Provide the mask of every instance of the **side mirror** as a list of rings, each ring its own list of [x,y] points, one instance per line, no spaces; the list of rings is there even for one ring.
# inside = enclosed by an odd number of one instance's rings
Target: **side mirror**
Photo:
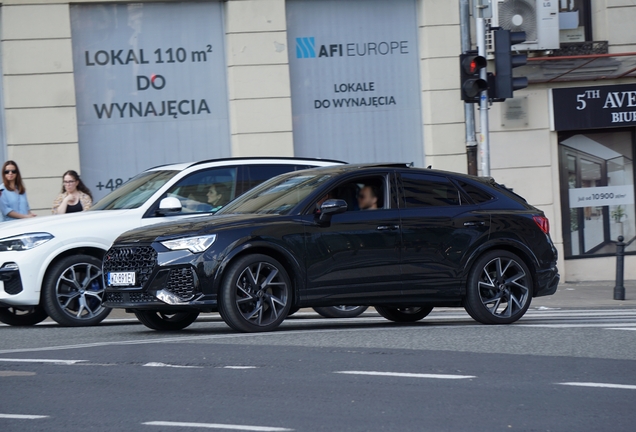
[[[320,207],[320,212],[319,221],[325,223],[330,222],[332,215],[338,214],[346,212],[348,207],[346,201],[339,199],[330,199],[323,202]]]
[[[156,214],[164,216],[177,214],[182,211],[182,206],[180,200],[174,197],[166,197],[161,200],[159,204],[159,209],[158,207]]]

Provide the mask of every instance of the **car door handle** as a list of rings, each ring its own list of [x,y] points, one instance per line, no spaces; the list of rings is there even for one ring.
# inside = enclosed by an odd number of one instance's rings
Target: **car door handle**
[[[463,223],[464,226],[483,226],[485,225],[485,221],[468,221]]]
[[[383,231],[384,230],[395,230],[399,229],[399,225],[381,225],[377,227],[377,230]]]

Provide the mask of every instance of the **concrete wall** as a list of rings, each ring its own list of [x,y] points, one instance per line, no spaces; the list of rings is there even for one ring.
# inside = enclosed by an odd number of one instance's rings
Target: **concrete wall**
[[[459,20],[459,3],[445,0],[428,0],[419,2],[418,8],[420,32],[419,45],[421,61],[420,65],[422,80],[422,107],[424,142],[426,164],[438,169],[466,172],[467,168],[465,141],[464,111],[459,89],[459,65],[458,54],[461,48]]]
[[[226,21],[228,77],[232,142],[232,155],[237,156],[253,156],[262,155],[293,156],[291,97],[286,27],[285,0],[235,0],[226,2]]]

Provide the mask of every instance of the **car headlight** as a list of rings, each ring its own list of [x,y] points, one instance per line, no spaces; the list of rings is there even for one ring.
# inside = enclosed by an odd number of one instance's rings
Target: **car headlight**
[[[32,249],[54,238],[54,236],[48,233],[41,232],[39,233],[29,233],[0,239],[0,251],[22,251]]]
[[[194,237],[190,237],[172,240],[161,242],[162,245],[171,250],[189,250],[194,253],[199,253],[204,251],[212,245],[216,239],[216,233],[211,235],[200,236]]]

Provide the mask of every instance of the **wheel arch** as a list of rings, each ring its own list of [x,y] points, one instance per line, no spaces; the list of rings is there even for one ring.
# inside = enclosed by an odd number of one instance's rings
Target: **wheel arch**
[[[91,246],[81,246],[68,249],[62,251],[56,255],[46,264],[45,269],[40,278],[40,304],[42,304],[42,297],[44,293],[43,285],[44,285],[47,276],[51,270],[57,263],[66,258],[71,256],[83,254],[91,256],[101,260],[107,251],[99,247]]]
[[[466,270],[463,275],[463,279],[461,296],[464,297],[466,293],[468,281],[468,277],[472,271],[475,264],[483,255],[494,250],[503,250],[514,254],[520,257],[531,273],[533,285],[533,298],[538,289],[538,281],[535,275],[539,265],[539,261],[534,253],[524,244],[520,242],[512,240],[489,242],[476,249],[469,257],[464,267]]]
[[[299,290],[303,283],[303,278],[300,264],[294,256],[286,250],[278,245],[268,242],[247,242],[233,249],[223,260],[216,273],[214,281],[214,293],[218,295],[225,271],[232,263],[244,256],[254,254],[261,254],[269,256],[281,263],[292,282],[292,305],[297,304],[299,297]]]

